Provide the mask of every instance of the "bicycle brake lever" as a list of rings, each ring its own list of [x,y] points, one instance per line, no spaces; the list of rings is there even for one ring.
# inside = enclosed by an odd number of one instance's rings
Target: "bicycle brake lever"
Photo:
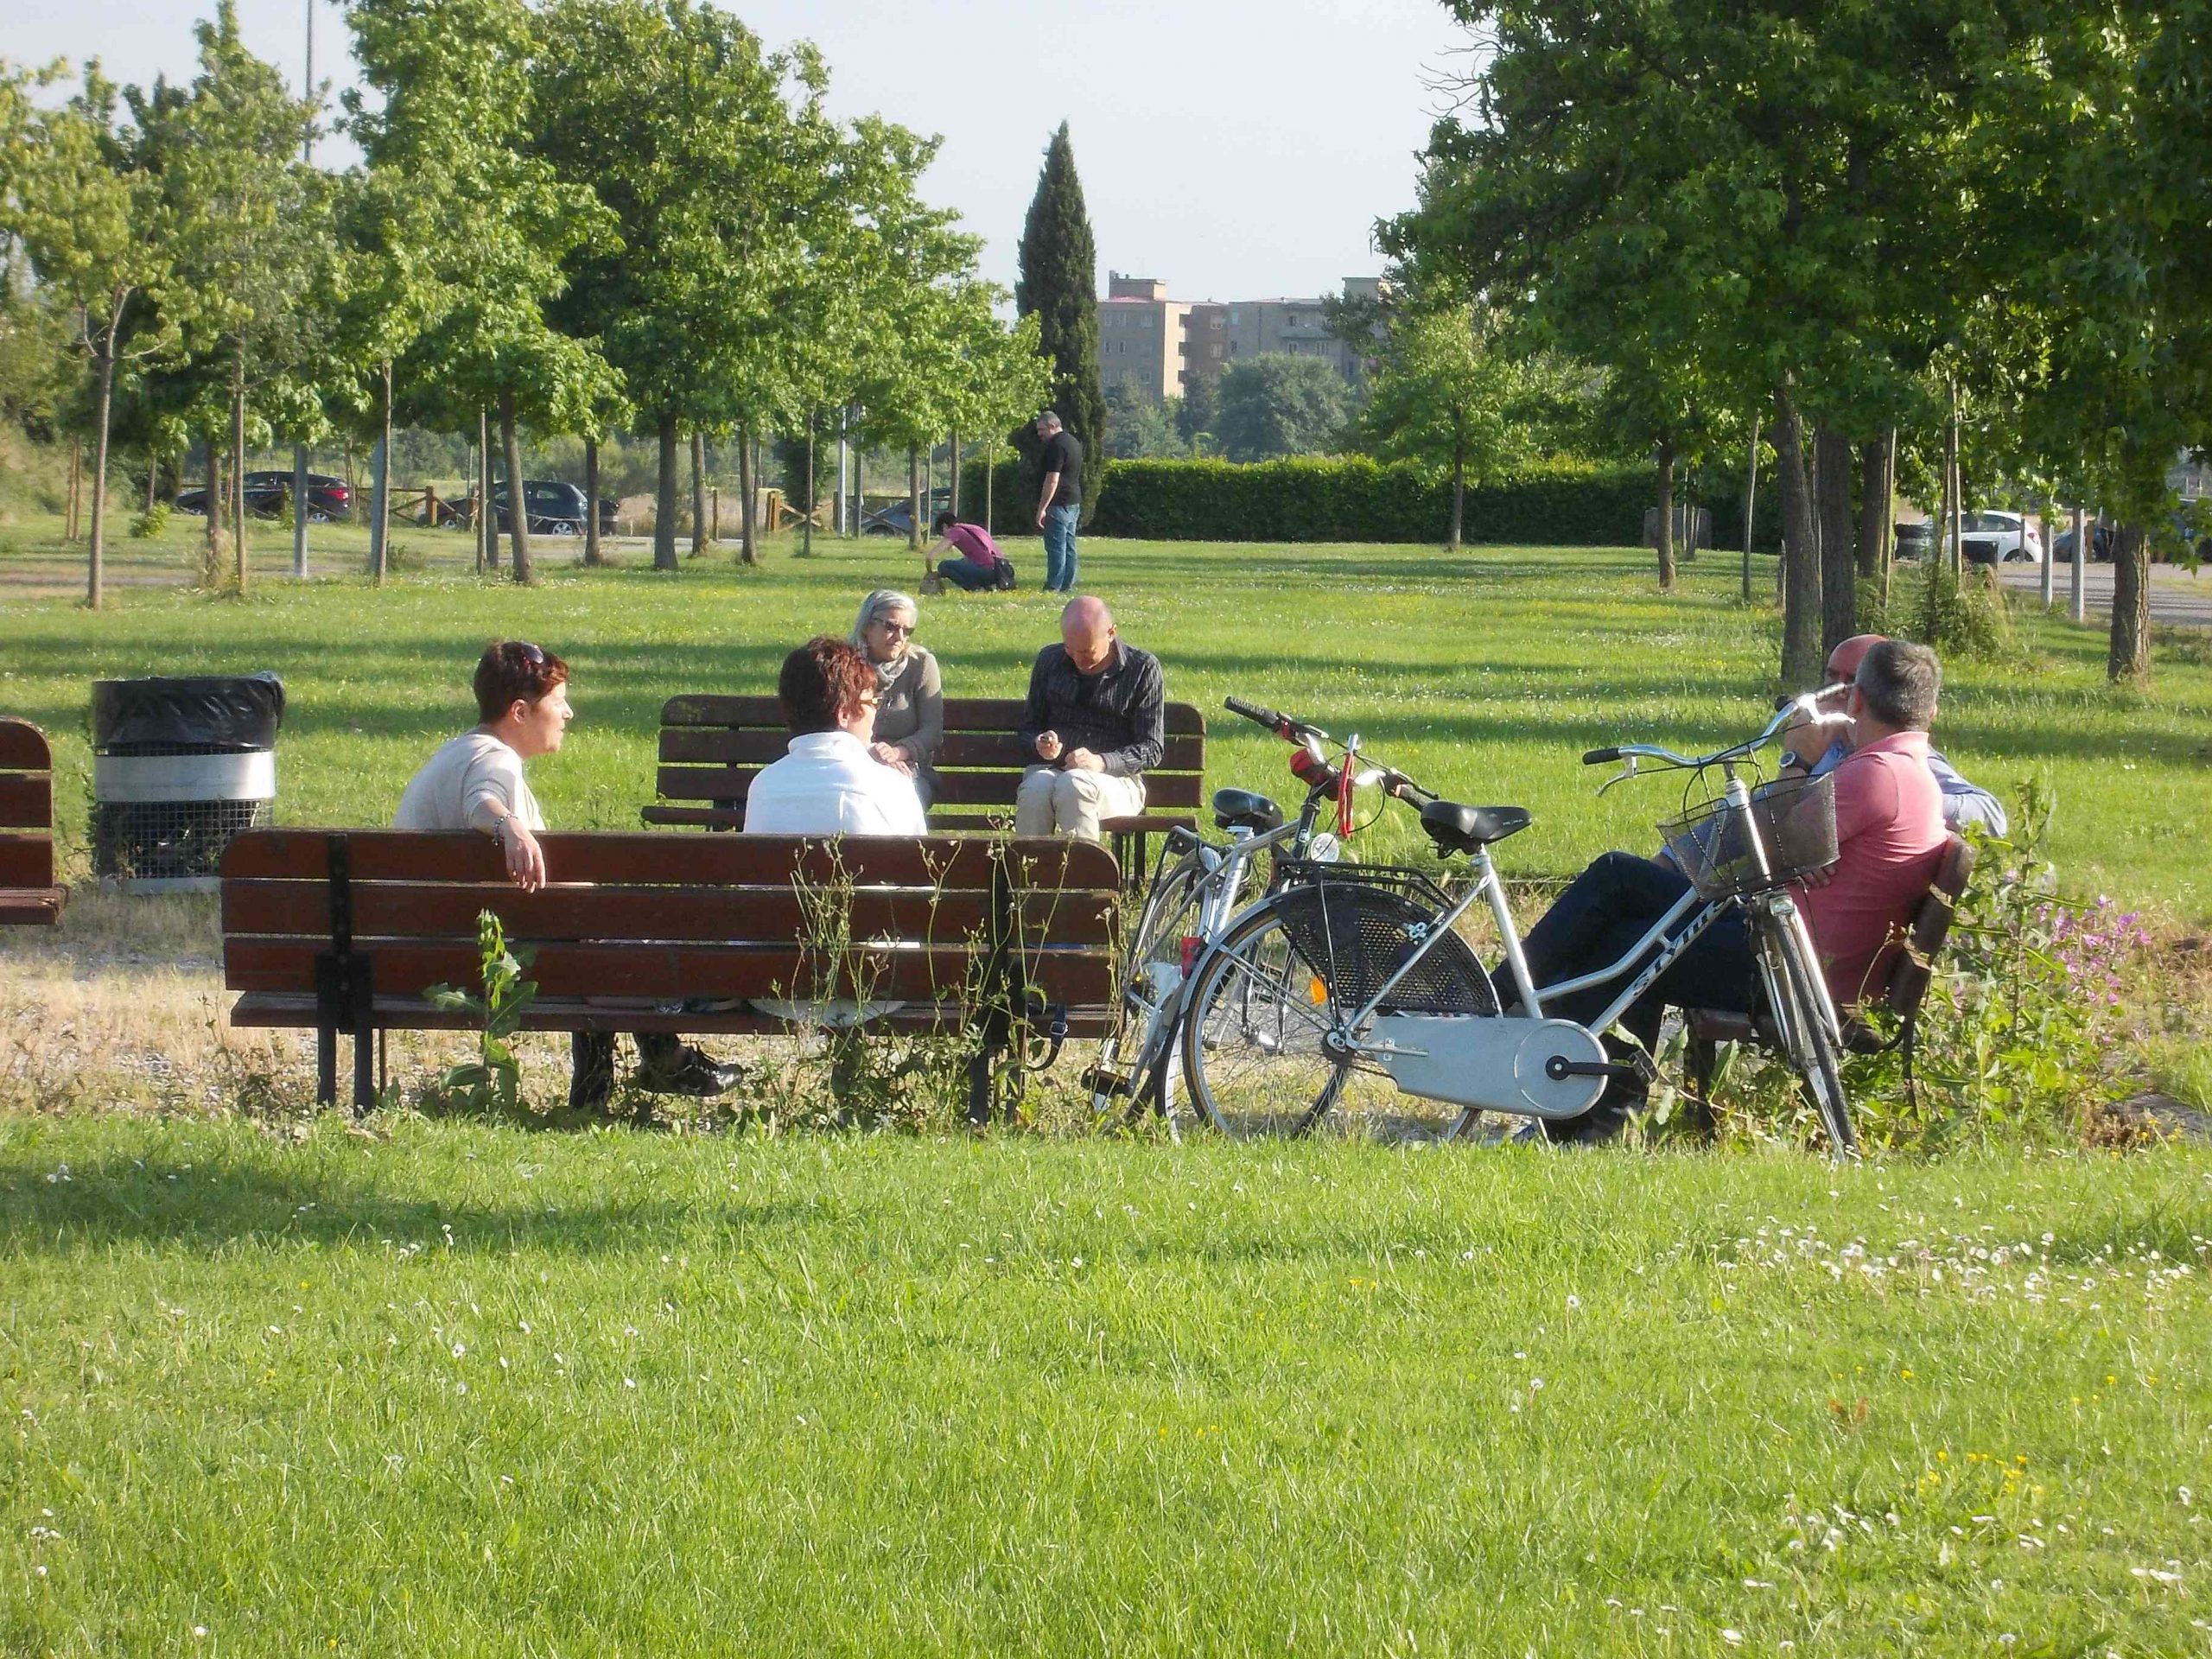
[[[1597,793],[1600,798],[1616,785],[1631,779],[1637,776],[1637,757],[1632,754],[1624,757],[1623,770],[1601,785]]]

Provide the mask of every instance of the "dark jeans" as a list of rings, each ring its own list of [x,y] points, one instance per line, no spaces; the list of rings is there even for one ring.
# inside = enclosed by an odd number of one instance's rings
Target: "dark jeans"
[[[1077,505],[1048,507],[1043,529],[1046,569],[1044,588],[1046,592],[1073,592],[1077,571],[1077,533],[1081,508]]]
[[[1546,984],[1580,976],[1617,962],[1691,887],[1678,870],[1625,852],[1599,856],[1569,886],[1522,941],[1532,982],[1541,994]],[[1750,1012],[1756,970],[1743,912],[1735,909],[1719,918],[1623,1014],[1618,1023],[1649,1052],[1655,1048],[1665,1006]],[[1588,1023],[1614,1001],[1635,972],[1585,990],[1543,1001],[1545,1014]],[[1519,1001],[1509,966],[1501,963],[1492,977],[1503,1007]],[[1620,1109],[1637,1091],[1611,1082],[1597,1110]],[[1637,972],[1654,952],[1644,953]]]
[[[995,570],[963,556],[944,559],[937,567],[938,574],[954,585],[968,591],[989,591],[996,587]]]

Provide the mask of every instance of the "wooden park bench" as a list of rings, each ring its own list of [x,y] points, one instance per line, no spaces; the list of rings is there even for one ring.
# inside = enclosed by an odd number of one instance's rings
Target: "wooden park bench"
[[[1845,1048],[1854,1053],[1878,1053],[1892,1046],[1901,1047],[1908,1089],[1913,1086],[1917,1018],[1975,861],[1974,849],[1959,836],[1949,836],[1927,892],[1915,910],[1904,940],[1889,960],[1879,995],[1869,998],[1862,1007],[1885,1007],[1897,1018],[1896,1030],[1885,1039],[1860,1014],[1847,1019],[1843,1033]],[[1694,1101],[1708,1103],[1720,1045],[1742,1041],[1778,1049],[1780,1038],[1764,1011],[1756,1015],[1696,1008],[1687,1013],[1688,1044],[1687,1060]]]
[[[224,968],[236,1027],[314,1028],[318,1033],[318,1099],[334,1099],[337,1035],[352,1036],[356,1110],[377,1099],[376,1039],[389,1029],[474,1029],[472,1016],[434,1006],[423,994],[436,984],[480,994],[479,912],[497,914],[511,944],[535,952],[524,976],[537,989],[520,1023],[524,1030],[766,1033],[789,1029],[795,1021],[755,1009],[747,1000],[849,999],[902,1005],[865,1021],[862,1031],[962,1033],[969,1044],[969,1114],[979,1122],[1039,1047],[1049,1065],[1063,1039],[1103,1033],[1115,990],[1109,932],[1119,872],[1103,847],[1060,840],[847,838],[840,842],[766,836],[570,833],[540,836],[553,882],[534,894],[516,888],[488,836],[378,830],[257,830],[238,835],[225,855],[220,879]],[[685,1001],[730,1003],[717,1012],[683,1012]]]
[[[757,696],[688,695],[671,698],[663,705],[657,803],[641,810],[646,823],[727,830],[741,828],[750,779],[764,766],[785,754],[790,734],[775,697]],[[1027,706],[1021,699],[946,699],[944,741],[937,763],[940,793],[929,815],[934,828],[982,830],[994,818],[1009,821],[1023,771],[1033,760],[1017,734]],[[1198,709],[1187,703],[1170,702],[1164,707],[1165,747],[1160,765],[1145,773],[1147,803],[1142,815],[1103,820],[1125,876],[1134,883],[1143,880],[1147,836],[1192,825],[1202,798],[1205,721]]]
[[[0,718],[0,925],[51,925],[58,922],[68,890],[57,882],[53,833],[52,755],[49,742],[41,728],[20,719]]]

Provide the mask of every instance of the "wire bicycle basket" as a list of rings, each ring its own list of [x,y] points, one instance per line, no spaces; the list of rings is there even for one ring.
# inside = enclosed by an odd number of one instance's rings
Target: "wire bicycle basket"
[[[1752,794],[1748,808],[1733,807],[1723,796],[1658,827],[1672,857],[1700,898],[1708,901],[1745,897],[1783,887],[1838,861],[1833,773],[1813,779],[1791,779],[1764,785]],[[1758,850],[1764,845],[1766,867],[1762,870]]]
[[[1412,868],[1284,861],[1287,880],[1273,901],[1295,966],[1309,975],[1311,1000],[1356,1010],[1375,996],[1428,937],[1436,916],[1449,907],[1449,899],[1427,874]],[[1498,1011],[1491,980],[1465,940],[1453,934],[1430,948],[1389,995],[1386,1012],[1491,1014]]]

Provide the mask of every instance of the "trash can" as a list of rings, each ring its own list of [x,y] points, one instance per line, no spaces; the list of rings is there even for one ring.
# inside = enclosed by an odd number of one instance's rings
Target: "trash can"
[[[92,849],[95,874],[129,892],[213,891],[226,845],[238,831],[268,823],[276,791],[275,743],[285,702],[280,677],[265,672],[246,676],[95,681],[92,702],[93,751]]]

